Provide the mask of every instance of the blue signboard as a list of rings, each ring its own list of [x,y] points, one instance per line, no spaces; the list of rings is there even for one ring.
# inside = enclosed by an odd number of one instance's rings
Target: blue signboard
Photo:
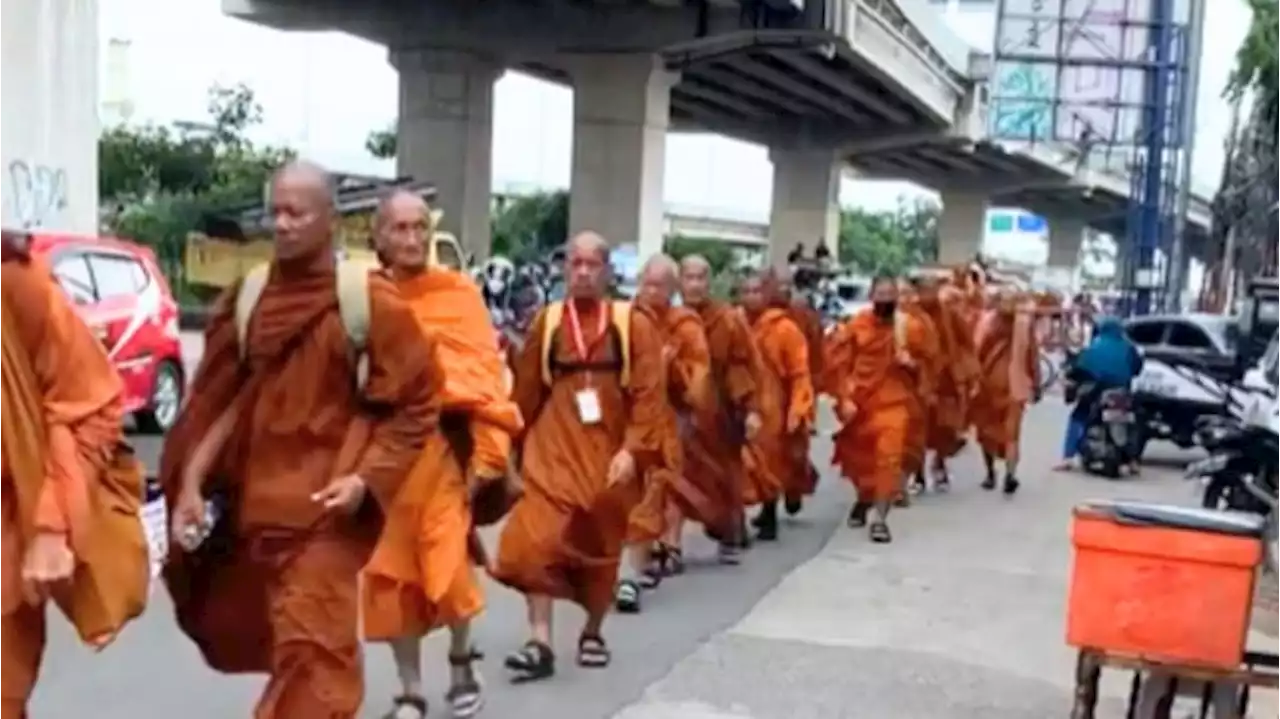
[[[1028,233],[1043,233],[1047,231],[1047,222],[1043,217],[1028,213],[1019,213],[1017,217],[1017,228],[1019,232]]]

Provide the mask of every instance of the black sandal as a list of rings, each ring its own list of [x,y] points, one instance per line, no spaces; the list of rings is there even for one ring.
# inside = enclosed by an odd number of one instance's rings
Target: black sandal
[[[996,488],[996,479],[994,473],[988,473],[980,485],[981,489],[990,491]]]
[[[536,640],[529,640],[520,649],[507,656],[504,663],[507,668],[517,674],[512,681],[519,683],[534,681],[552,677],[555,672],[555,661],[554,654],[549,646]]]
[[[483,659],[483,654],[472,647],[467,653],[459,655],[449,655],[448,662],[451,667],[466,667],[467,680],[452,684],[444,696],[450,707],[451,714],[454,719],[467,719],[475,715],[483,708],[484,702],[481,679],[472,664]]]
[[[888,525],[883,521],[876,521],[870,524],[869,531],[869,536],[872,542],[879,543],[888,543],[892,541],[892,537]]]
[[[392,709],[383,715],[383,719],[403,719],[402,710],[406,709],[416,711],[419,718],[424,719],[428,713],[428,703],[426,699],[421,696],[405,694],[394,697]]]
[[[1017,492],[1020,486],[1020,482],[1011,474],[1006,474],[1002,484],[1002,491],[1005,496],[1012,496]]]
[[[854,504],[847,518],[847,526],[855,529],[867,526],[867,515],[871,507],[870,503],[863,502],[859,501]]]
[[[577,663],[580,667],[589,668],[603,668],[608,667],[611,661],[611,653],[602,636],[585,634],[579,637],[577,659]]]
[[[681,548],[665,544],[661,546],[661,551],[658,557],[658,564],[661,569],[663,575],[667,577],[682,575],[685,571],[685,565]]]

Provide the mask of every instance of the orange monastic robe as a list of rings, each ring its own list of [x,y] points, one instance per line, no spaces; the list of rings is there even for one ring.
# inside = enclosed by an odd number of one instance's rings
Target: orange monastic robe
[[[364,572],[363,616],[366,638],[376,640],[423,635],[434,628],[454,624],[478,615],[484,606],[483,594],[469,555],[468,538],[472,530],[468,476],[479,482],[502,481],[508,470],[511,438],[523,428],[519,411],[506,392],[505,364],[498,350],[488,310],[473,279],[450,269],[435,268],[395,283],[436,350],[437,372],[443,377],[441,431],[428,435],[423,451],[386,513],[381,540]]]
[[[976,381],[977,368],[973,345],[973,331],[966,322],[959,306],[960,298],[955,290],[944,288],[938,301],[921,303],[921,307],[931,318],[938,337],[939,355],[942,359],[936,379],[934,404],[930,415],[927,433],[927,447],[943,459],[953,456],[963,447],[967,424],[967,416],[970,391]]]
[[[333,268],[301,274],[275,263],[247,330],[246,357],[241,359],[233,316],[238,285],[220,298],[206,330],[205,353],[180,418],[166,440],[160,478],[172,507],[194,450],[225,411],[234,411],[235,426],[211,473],[202,478],[204,493],[223,502],[225,516],[195,554],[172,553],[165,575],[181,629],[194,640],[210,667],[227,673],[269,673],[269,679],[254,714],[257,719],[292,719],[296,717],[355,717],[364,696],[359,631],[358,577],[378,539],[381,513],[390,508],[405,476],[422,454],[424,439],[436,431],[443,393],[431,346],[411,310],[388,280],[376,275],[370,278],[370,317],[367,342],[368,378],[362,390],[356,386],[356,360],[340,317]],[[328,513],[310,496],[336,478],[355,473],[366,482],[370,500],[353,516]]]
[[[662,339],[666,354],[665,372],[667,393],[665,430],[662,442],[662,462],[650,468],[645,481],[644,498],[631,512],[627,541],[631,543],[650,543],[660,540],[667,529],[667,507],[669,502],[675,502],[688,512],[697,511],[699,506],[690,506],[682,499],[690,495],[689,489],[697,489],[707,480],[700,478],[688,479],[684,470],[684,455],[681,439],[693,422],[706,422],[711,412],[709,379],[710,355],[701,320],[697,313],[687,308],[673,307],[665,310],[641,309],[653,323]],[[684,491],[676,493],[677,483]]]
[[[860,502],[889,502],[901,491],[913,409],[916,398],[919,366],[905,367],[897,361],[899,331],[893,320],[882,320],[866,308],[841,326],[828,344],[827,376],[840,378],[833,390],[838,418],[843,424],[835,436],[835,461],[844,476],[855,484]],[[905,314],[901,330],[906,352],[914,358],[927,356],[927,328],[914,317]]]
[[[792,301],[790,308],[790,316],[804,335],[809,358],[810,377],[816,393],[817,384],[824,373],[823,361],[824,331],[821,314],[804,299],[797,296]],[[818,481],[818,473],[810,458],[811,435],[796,438],[795,452],[805,457],[806,466],[805,470],[809,476],[805,486],[809,487],[805,494],[811,494]]]
[[[985,316],[979,324],[976,342],[976,353],[979,370],[979,390],[972,403],[972,417],[978,441],[984,452],[998,459],[1017,461],[1019,454],[1020,431],[1026,404],[1034,398],[1039,384],[1039,349],[1033,330],[1031,313],[1021,311],[1010,316],[992,312]]]
[[[781,495],[792,499],[813,493],[815,477],[811,473],[807,454],[809,435],[815,416],[815,400],[806,339],[784,308],[768,308],[752,321],[752,331],[760,357],[760,368],[757,376],[758,402],[762,418],[762,429],[749,444],[747,458],[750,483],[745,498],[747,505],[775,501]]]
[[[749,413],[756,411],[756,373],[760,360],[751,332],[742,313],[726,303],[708,301],[692,307],[701,317],[706,336],[710,362],[710,415],[702,420],[694,422],[684,436],[685,471],[673,490],[684,517],[700,523],[714,536],[722,539],[734,536],[740,523],[744,481],[742,461],[745,439],[743,422]]]
[[[82,321],[42,264],[17,257],[3,261],[2,289],[3,337],[3,480],[0,549],[3,553],[3,618],[0,633],[2,690],[1,719],[26,717],[26,707],[37,678],[45,644],[46,606],[26,603],[20,571],[28,546],[38,532],[65,533],[78,565],[69,587],[53,597],[86,644],[99,649],[111,641],[129,620],[142,612],[150,580],[147,548],[137,516],[142,494],[141,468],[130,452],[122,451],[122,385],[103,348]]]
[[[897,321],[906,321],[908,329],[915,324],[921,328],[918,338],[907,338],[916,345],[907,350],[916,364],[914,372],[909,373],[913,383],[914,402],[910,404],[911,416],[906,452],[904,458],[904,472],[909,475],[917,474],[923,467],[927,448],[928,430],[937,400],[937,378],[942,371],[938,331],[931,317],[914,300],[902,303],[898,313],[904,316]]]
[[[617,569],[628,526],[628,514],[642,495],[641,481],[649,468],[660,462],[667,417],[660,332],[642,312],[618,308],[630,312],[628,383],[623,386],[618,330],[610,326],[597,335],[601,312],[616,311],[601,303],[592,303],[581,310],[580,320],[588,357],[578,357],[568,308],[549,349],[552,376],[549,387],[544,381],[542,366],[545,311],[539,314],[514,364],[515,396],[526,423],[520,455],[524,493],[507,518],[500,540],[492,576],[520,592],[573,600],[594,614],[606,612],[611,605]],[[636,480],[609,488],[606,482],[611,458],[624,448],[636,459]],[[579,413],[584,392],[594,394],[600,410],[599,422],[586,419]]]

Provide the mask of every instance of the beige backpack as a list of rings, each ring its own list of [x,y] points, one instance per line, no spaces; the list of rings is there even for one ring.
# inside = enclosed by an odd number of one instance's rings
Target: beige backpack
[[[335,275],[336,291],[341,321],[349,341],[352,355],[356,364],[355,380],[357,391],[363,391],[369,375],[369,365],[367,347],[371,307],[369,292],[369,265],[363,262],[342,260],[337,263]],[[242,360],[247,356],[247,342],[248,326],[269,278],[269,264],[263,263],[250,270],[241,283],[235,302],[234,317],[240,356]]]

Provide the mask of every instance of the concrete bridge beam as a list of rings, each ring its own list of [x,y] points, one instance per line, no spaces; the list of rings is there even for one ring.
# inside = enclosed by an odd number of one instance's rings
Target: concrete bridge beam
[[[797,243],[803,243],[808,252],[814,252],[817,243],[825,245],[833,258],[838,258],[839,212],[839,190],[842,162],[837,151],[830,149],[791,149],[775,147],[769,151],[773,167],[773,183],[769,235],[768,257],[771,266],[785,266],[787,255]]]
[[[680,76],[667,70],[656,54],[573,55],[567,64],[574,84],[574,112],[569,221],[570,234],[587,230],[598,232],[614,245],[636,243],[641,258],[662,251],[664,236],[664,203],[665,143],[669,122],[670,92]]]
[[[984,193],[953,190],[942,192],[942,209],[938,221],[938,234],[939,238],[938,259],[941,264],[952,265],[969,263],[982,249],[988,203],[988,196]]]
[[[456,234],[465,249],[479,259],[487,258],[491,249],[490,207],[492,188],[492,125],[494,84],[503,70],[502,65],[488,57],[472,53],[432,50],[392,51],[390,62],[399,72],[399,107],[397,131],[397,174],[433,181],[437,189],[438,205],[444,212],[443,229]]]

